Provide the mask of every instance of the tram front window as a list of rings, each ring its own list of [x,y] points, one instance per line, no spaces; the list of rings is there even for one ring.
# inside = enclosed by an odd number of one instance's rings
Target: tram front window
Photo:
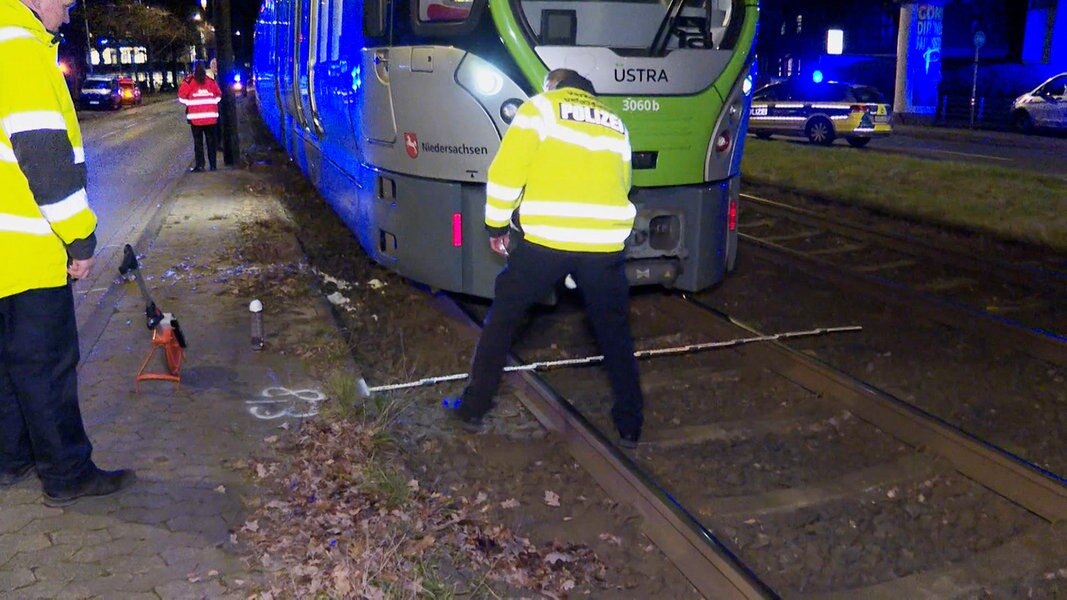
[[[604,47],[637,51],[644,50],[654,56],[679,48],[718,48],[723,39],[732,14],[742,15],[745,8],[740,0],[521,0],[522,12],[537,44],[543,46],[571,46]]]

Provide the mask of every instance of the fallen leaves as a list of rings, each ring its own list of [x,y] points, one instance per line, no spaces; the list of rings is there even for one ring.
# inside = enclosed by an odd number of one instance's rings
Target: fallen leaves
[[[235,536],[253,552],[253,561],[273,573],[270,597],[395,598],[426,597],[428,589],[447,589],[462,581],[524,589],[552,598],[566,598],[578,586],[590,586],[604,578],[605,568],[590,547],[554,542],[541,549],[504,526],[487,521],[490,507],[517,508],[520,503],[513,498],[495,502],[482,490],[472,498],[451,495],[427,487],[409,474],[399,457],[381,450],[379,423],[312,420],[295,433],[292,443],[271,445],[292,455],[287,461],[248,464],[250,471],[276,489],[276,497],[257,506]],[[547,489],[543,498],[548,506],[560,507],[560,495]],[[469,574],[445,578],[441,568]],[[451,589],[452,594],[473,593],[473,590]]]

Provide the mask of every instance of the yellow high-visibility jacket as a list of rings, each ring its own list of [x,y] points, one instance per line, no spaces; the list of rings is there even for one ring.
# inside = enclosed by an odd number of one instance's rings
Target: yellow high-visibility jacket
[[[0,0],[0,299],[29,290],[63,286],[67,283],[67,258],[84,259],[92,257],[95,250],[96,217],[89,206],[85,190],[86,174],[82,137],[71,97],[57,62],[56,36],[46,30],[40,20],[19,0]]]
[[[488,172],[485,224],[492,235],[505,234],[516,208],[519,225],[527,241],[558,250],[586,252],[614,252],[622,250],[632,228],[637,210],[627,197],[631,186],[631,148],[628,133],[622,121],[592,95],[576,88],[564,87],[535,96],[522,105],[506,133]]]

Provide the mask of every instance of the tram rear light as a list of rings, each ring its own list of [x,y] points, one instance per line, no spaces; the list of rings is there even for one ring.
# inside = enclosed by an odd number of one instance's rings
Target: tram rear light
[[[738,202],[736,198],[731,198],[728,207],[728,218],[727,227],[728,231],[732,232],[737,230],[738,210]]]
[[[724,152],[729,149],[732,143],[731,137],[729,131],[724,131],[716,138],[715,145],[715,150],[720,153]]]
[[[463,245],[462,226],[462,217],[461,213],[454,213],[452,216],[452,243],[453,247],[460,247]]]

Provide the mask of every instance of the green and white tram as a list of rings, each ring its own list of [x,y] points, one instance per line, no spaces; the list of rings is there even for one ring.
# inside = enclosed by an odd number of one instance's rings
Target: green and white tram
[[[517,107],[539,89],[546,72],[560,66],[575,69],[593,82],[602,100],[624,118],[633,144],[634,187],[630,196],[639,210],[634,230],[627,243],[628,274],[633,285],[663,285],[689,291],[704,289],[721,280],[734,264],[737,243],[736,220],[741,158],[747,119],[758,11],[758,0],[265,0],[256,28],[254,72],[259,108],[270,129],[375,260],[410,279],[440,289],[490,298],[501,259],[489,251],[483,221],[486,171]]]

